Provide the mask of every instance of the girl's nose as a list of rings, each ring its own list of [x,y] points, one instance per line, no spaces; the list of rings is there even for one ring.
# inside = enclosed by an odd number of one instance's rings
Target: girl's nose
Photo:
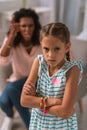
[[[54,55],[52,51],[49,52],[49,57],[53,57],[53,55]]]

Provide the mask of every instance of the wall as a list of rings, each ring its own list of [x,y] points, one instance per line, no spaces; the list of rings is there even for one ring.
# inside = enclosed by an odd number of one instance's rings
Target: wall
[[[86,59],[87,55],[87,40],[83,40],[76,38],[78,37],[72,36],[71,39],[71,44],[74,56],[75,61],[76,60],[80,60],[83,61],[84,64],[87,65],[87,57]]]
[[[65,0],[64,14],[64,23],[67,24],[70,29],[71,33],[75,35],[78,33],[78,29],[79,19],[80,8],[81,4],[81,0]]]
[[[10,10],[17,9],[21,7],[22,6],[21,1],[22,0],[2,0],[4,1],[0,1],[0,12]]]
[[[54,22],[56,19],[56,11],[55,13],[56,7],[55,9],[56,5],[56,1],[59,1],[57,0],[38,0],[39,2],[39,6],[45,6],[50,8],[51,10],[51,22]]]
[[[3,0],[1,1],[0,2],[0,12],[10,10],[18,9],[22,7],[22,0]],[[26,0],[27,5],[26,3],[27,6],[25,7],[29,7],[36,6],[38,5],[38,0]]]
[[[87,0],[86,1],[86,2],[82,3],[84,4],[85,3],[85,13],[84,18],[83,29],[87,29],[87,5]]]

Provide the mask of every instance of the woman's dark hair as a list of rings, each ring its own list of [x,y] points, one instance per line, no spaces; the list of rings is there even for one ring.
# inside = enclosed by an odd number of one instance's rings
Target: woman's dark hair
[[[29,8],[30,9],[21,8],[20,10],[13,13],[13,14],[15,17],[15,22],[19,22],[21,18],[28,17],[28,18],[32,18],[34,21],[35,27],[33,35],[31,40],[33,45],[37,45],[40,44],[39,41],[39,37],[41,26],[40,21],[39,23],[39,18],[37,14],[33,9]],[[15,47],[18,46],[22,38],[21,34],[22,33],[18,32],[13,42],[13,44]],[[9,30],[8,34],[8,36],[10,32]]]
[[[70,43],[70,31],[69,31],[67,26],[66,25],[62,23],[56,23],[58,22],[54,23],[51,23],[46,25],[42,27],[40,34],[40,43],[44,37],[50,35],[60,39],[60,40],[66,44]],[[66,58],[69,62],[70,60],[70,54],[68,51],[66,54]]]

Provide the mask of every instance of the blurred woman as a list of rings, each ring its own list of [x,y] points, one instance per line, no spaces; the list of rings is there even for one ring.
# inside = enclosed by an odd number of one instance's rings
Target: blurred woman
[[[14,13],[12,17],[10,28],[8,33],[4,40],[4,42],[0,50],[0,64],[5,66],[9,64],[11,61],[12,65],[12,69],[13,71],[11,75],[7,80],[7,84],[5,88],[0,97],[0,105],[1,109],[5,112],[7,116],[12,118],[14,114],[13,107],[14,105],[17,110],[22,118],[26,126],[26,128],[29,128],[30,114],[29,109],[21,106],[20,103],[20,97],[22,89],[23,86],[29,73],[34,59],[37,55],[41,53],[41,49],[39,43],[39,34],[41,27],[39,20],[39,18],[37,14],[34,10],[30,9],[25,9],[23,8],[15,12]]]

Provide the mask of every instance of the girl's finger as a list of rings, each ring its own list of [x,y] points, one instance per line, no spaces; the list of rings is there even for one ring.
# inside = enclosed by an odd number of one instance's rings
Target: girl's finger
[[[30,86],[26,87],[24,87],[23,90],[26,94],[34,94],[36,92],[32,89],[28,87]]]

